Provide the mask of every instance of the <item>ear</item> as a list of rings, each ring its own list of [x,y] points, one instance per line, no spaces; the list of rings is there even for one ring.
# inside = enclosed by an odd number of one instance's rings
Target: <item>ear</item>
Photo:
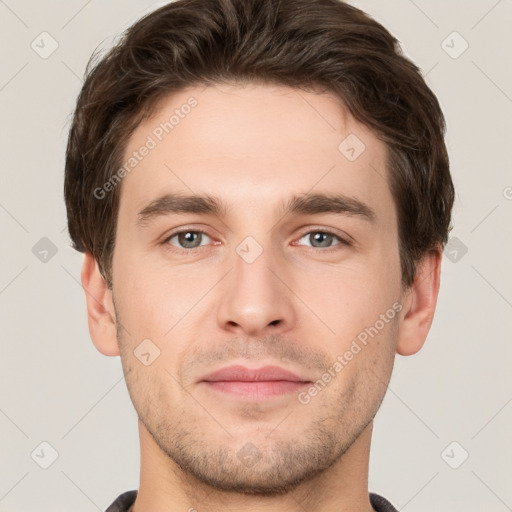
[[[442,250],[439,248],[426,254],[418,264],[414,283],[405,291],[404,310],[398,336],[397,353],[405,356],[417,353],[423,346],[432,323],[436,306],[440,282],[440,274],[442,254]]]
[[[88,316],[88,322],[91,339],[98,351],[107,356],[115,356],[120,355],[116,332],[115,308],[114,307],[112,294],[99,270],[98,264],[92,254],[86,253],[82,267],[81,278],[82,283],[86,296],[86,301]]]

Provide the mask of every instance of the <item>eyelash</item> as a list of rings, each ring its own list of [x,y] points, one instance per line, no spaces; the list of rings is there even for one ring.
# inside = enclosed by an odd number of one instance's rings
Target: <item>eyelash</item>
[[[311,250],[320,250],[324,252],[330,252],[341,246],[349,247],[352,246],[351,242],[341,237],[337,234],[327,229],[312,229],[301,234],[298,239],[299,240],[305,236],[312,233],[321,233],[333,236],[334,238],[338,239],[339,243],[332,246],[323,248],[319,247],[305,246]],[[190,232],[203,234],[211,238],[206,231],[196,229],[182,229],[171,234],[162,241],[162,245],[171,245],[175,250],[180,251],[190,252],[204,248],[207,246],[202,246],[191,248],[184,248],[175,246],[169,243],[170,240],[176,236],[181,234]]]

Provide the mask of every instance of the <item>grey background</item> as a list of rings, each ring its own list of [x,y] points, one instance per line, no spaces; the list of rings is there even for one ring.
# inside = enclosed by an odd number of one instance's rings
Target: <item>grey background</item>
[[[159,4],[148,0],[0,1],[0,131],[0,227],[2,238],[0,285],[1,342],[0,371],[0,512],[104,510],[122,491],[138,488],[139,452],[136,416],[125,386],[119,357],[109,358],[98,353],[89,338],[84,295],[80,285],[81,256],[69,247],[62,190],[65,145],[70,119],[87,60],[97,45],[108,47],[116,34]],[[370,465],[369,489],[384,494],[400,511],[512,511],[512,386],[511,367],[512,285],[511,262],[512,178],[511,172],[512,74],[510,67],[512,0],[451,1],[399,0],[383,2],[368,0],[352,3],[376,17],[401,41],[404,51],[421,67],[444,108],[448,124],[447,141],[457,193],[451,244],[443,259],[442,284],[436,316],[424,349],[412,357],[397,356],[395,369],[386,398],[376,418]],[[51,50],[51,39],[39,35],[46,30],[59,46],[45,59],[30,46],[34,40],[39,52]],[[52,449],[42,442],[49,443],[58,456],[53,462]]]

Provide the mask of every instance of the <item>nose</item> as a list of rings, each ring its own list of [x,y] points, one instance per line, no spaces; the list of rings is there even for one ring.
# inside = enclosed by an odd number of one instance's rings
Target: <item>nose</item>
[[[292,302],[293,294],[290,289],[294,286],[284,264],[278,265],[277,260],[271,258],[270,250],[264,250],[254,261],[248,262],[236,252],[233,257],[233,268],[223,281],[218,312],[218,321],[221,328],[239,335],[254,336],[263,336],[270,333],[277,334],[291,329],[296,320],[296,313]]]

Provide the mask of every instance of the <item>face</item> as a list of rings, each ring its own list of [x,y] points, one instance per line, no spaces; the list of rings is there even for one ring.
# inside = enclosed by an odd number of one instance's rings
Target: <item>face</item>
[[[396,210],[388,185],[385,145],[365,127],[354,120],[336,96],[280,87],[250,84],[187,89],[162,101],[153,117],[140,125],[130,138],[124,157],[138,160],[121,182],[119,214],[113,264],[113,296],[119,346],[128,389],[141,423],[170,461],[198,480],[220,489],[265,494],[284,492],[339,462],[347,451],[372,420],[382,400],[392,369],[401,315],[402,294]],[[274,365],[294,373],[299,381],[246,383],[208,380],[206,375],[234,364],[252,370]]]

